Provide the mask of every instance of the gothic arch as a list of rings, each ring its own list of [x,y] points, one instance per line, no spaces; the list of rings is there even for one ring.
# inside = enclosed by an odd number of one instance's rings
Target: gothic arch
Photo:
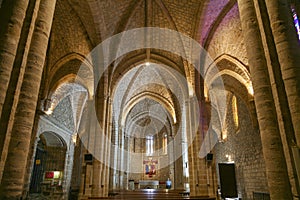
[[[93,66],[89,59],[77,53],[72,53],[63,57],[58,61],[57,61],[51,69],[49,73],[49,77],[50,78],[46,79],[50,81],[46,83],[46,91],[45,91],[48,95],[49,96],[54,91],[55,91],[58,86],[64,82],[78,82],[88,89],[89,94],[89,98],[91,98],[94,94],[94,81],[93,83],[94,71]],[[81,75],[85,74],[85,77],[80,77],[77,75],[79,70]]]
[[[205,74],[207,79],[206,80],[204,90],[204,94],[209,100],[208,94],[209,90],[209,86],[219,77],[223,78],[224,89],[230,91],[241,98],[246,104],[251,115],[252,122],[254,127],[257,127],[257,120],[254,103],[253,102],[253,89],[249,71],[248,70],[245,65],[236,58],[226,54],[224,54],[219,57],[215,59],[215,64],[218,69],[217,73],[211,73],[211,69],[209,67]]]
[[[165,108],[168,112],[172,119],[174,124],[177,122],[176,114],[174,106],[166,99],[157,94],[145,91],[145,92],[142,93],[138,95],[133,98],[127,103],[123,112],[122,113],[122,117],[121,124],[124,125],[125,123],[126,117],[134,105],[139,104],[137,103],[147,98],[151,99],[157,102]]]
[[[205,81],[206,86],[205,91],[205,96],[207,96],[208,89],[209,87],[213,82],[218,77],[226,75],[231,77],[236,80],[245,87],[249,95],[248,95],[250,99],[253,98],[253,90],[252,83],[250,78],[250,74],[245,66],[238,59],[226,54],[224,54],[214,60],[214,65],[216,65],[218,69],[217,71],[212,71],[210,65],[209,67],[205,73]],[[226,84],[225,81],[224,84]]]

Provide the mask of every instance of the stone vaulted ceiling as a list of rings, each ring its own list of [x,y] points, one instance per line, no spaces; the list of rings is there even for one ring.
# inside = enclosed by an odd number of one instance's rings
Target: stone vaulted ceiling
[[[123,0],[61,0],[57,2],[52,29],[46,69],[51,76],[48,81],[48,90],[53,92],[53,87],[64,83],[68,74],[75,74],[84,58],[87,58],[85,62],[89,69],[88,76],[96,76],[96,71],[93,71],[93,63],[88,57],[89,53],[98,45],[105,40],[121,32],[137,28],[148,27],[154,27],[170,29],[178,32],[195,40],[206,49],[212,51],[214,60],[227,52],[218,52],[218,49],[222,49],[222,51],[232,51],[225,46],[236,39],[229,34],[233,34],[240,39],[241,31],[238,26],[233,28],[236,30],[232,32],[225,30],[232,21],[238,19],[237,5],[235,0]],[[121,91],[126,91],[122,98],[116,100],[119,104],[120,111],[119,116],[125,113],[128,114],[135,104],[141,104],[144,97],[138,94],[156,91],[162,103],[164,98],[169,106],[163,106],[173,119],[177,117],[174,112],[180,110],[176,101],[172,96],[167,84],[159,88],[153,85],[143,86],[140,90],[132,89],[136,83],[142,83],[145,79],[140,76],[138,70],[130,75],[127,75],[133,68],[142,64],[149,60],[154,63],[163,64],[175,69],[178,73],[184,76],[195,88],[195,74],[194,69],[186,64],[184,59],[179,56],[166,51],[151,48],[153,49],[140,49],[125,55],[114,61],[106,73],[106,83],[98,85],[99,93],[103,93],[103,96],[115,95],[117,84],[126,87]],[[242,43],[240,41],[240,46],[232,54],[233,57],[243,57],[242,55],[245,51]],[[228,39],[221,41],[225,43],[224,48],[218,48],[219,40],[214,39],[215,34],[217,39],[222,38],[223,33],[227,32]],[[137,123],[146,123],[148,115],[143,119],[139,119]],[[90,83],[82,84],[90,91],[94,90],[89,87]],[[166,83],[169,77],[162,77],[162,81]],[[75,106],[73,109],[81,110],[81,108]],[[127,83],[124,83],[124,77],[127,77]],[[139,96],[140,100],[132,101]],[[221,26],[223,32],[219,31]],[[225,71],[219,75],[226,74]],[[246,78],[244,82],[250,81]],[[246,58],[244,64],[247,65]],[[137,91],[136,95],[132,91]],[[216,34],[217,31],[221,33]],[[79,111],[72,111],[75,113]]]
[[[87,30],[93,41],[97,42],[120,32],[134,28],[144,27],[146,26],[166,28],[172,29],[183,33],[192,37],[196,35],[200,16],[205,3],[205,1],[193,0],[131,0],[89,0],[85,1],[69,0],[69,4],[76,12],[82,21],[83,24]],[[94,27],[90,25],[94,23]]]

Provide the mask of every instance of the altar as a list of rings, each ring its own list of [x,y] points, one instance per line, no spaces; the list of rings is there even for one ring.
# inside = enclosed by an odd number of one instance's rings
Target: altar
[[[159,181],[157,180],[139,180],[139,183],[138,188],[141,189],[158,189],[159,187]]]

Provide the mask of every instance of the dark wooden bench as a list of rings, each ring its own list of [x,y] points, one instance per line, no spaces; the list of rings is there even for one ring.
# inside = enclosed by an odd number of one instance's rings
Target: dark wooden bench
[[[189,196],[190,194],[190,192],[188,191],[183,191],[178,193],[181,194],[183,196]]]
[[[111,196],[115,196],[119,194],[115,192],[109,192],[108,194],[109,198]]]

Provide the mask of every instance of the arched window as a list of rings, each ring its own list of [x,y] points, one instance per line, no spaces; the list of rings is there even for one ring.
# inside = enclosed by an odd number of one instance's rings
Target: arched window
[[[236,130],[238,130],[239,126],[238,109],[237,106],[237,100],[236,96],[233,96],[232,99],[232,107],[233,119],[234,125]]]
[[[154,150],[154,140],[152,135],[148,136],[146,136],[146,154],[149,156],[153,154]]]
[[[163,149],[163,153],[164,155],[167,154],[167,134],[164,134],[163,137],[163,141],[162,139],[163,144],[162,145]]]
[[[295,8],[294,7],[293,5],[292,7],[292,11],[294,23],[297,33],[298,37],[299,42],[300,40],[300,28],[298,16]]]

